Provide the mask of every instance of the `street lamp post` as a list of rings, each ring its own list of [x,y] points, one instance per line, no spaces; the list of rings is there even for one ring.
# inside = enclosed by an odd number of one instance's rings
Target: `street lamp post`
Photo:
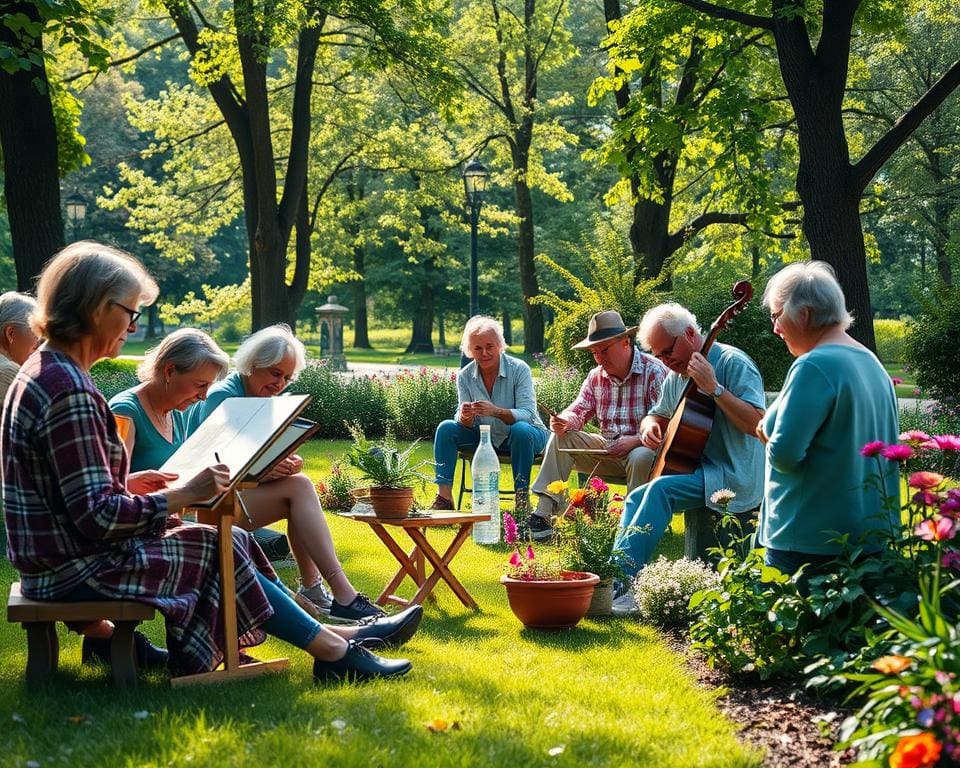
[[[482,200],[489,174],[487,170],[475,157],[465,168],[462,175],[467,203],[470,215],[471,236],[470,283],[470,317],[480,314],[479,308],[477,234],[479,216]]]
[[[71,224],[71,230],[74,240],[77,240],[77,235],[83,224],[86,215],[87,205],[85,198],[78,193],[74,193],[67,198],[65,202],[65,207],[67,218]]]

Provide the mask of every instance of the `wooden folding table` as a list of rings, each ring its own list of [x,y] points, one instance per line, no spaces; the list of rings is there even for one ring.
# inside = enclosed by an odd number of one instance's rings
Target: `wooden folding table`
[[[433,598],[432,591],[440,580],[444,581],[465,606],[477,610],[478,606],[462,583],[452,574],[450,564],[470,534],[474,524],[490,520],[490,515],[456,512],[434,511],[400,519],[381,518],[371,515],[348,513],[343,516],[368,524],[401,566],[375,601],[382,606],[391,603],[405,605],[420,604],[429,597]],[[442,555],[428,542],[426,529],[441,526],[452,526],[457,528],[455,536]],[[393,593],[407,576],[419,587],[414,595],[409,601]],[[400,529],[411,539],[414,545],[409,554],[386,528]],[[427,575],[428,561],[433,570]]]

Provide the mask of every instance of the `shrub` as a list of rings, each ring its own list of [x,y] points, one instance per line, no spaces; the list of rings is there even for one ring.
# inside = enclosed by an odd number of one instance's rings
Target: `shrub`
[[[549,361],[545,355],[538,355],[539,370],[536,382],[536,399],[555,412],[559,412],[572,403],[578,394],[584,378],[583,374],[575,367],[563,366]]]
[[[95,384],[102,394],[108,400],[118,393],[137,385],[139,381],[136,375],[137,362],[130,360],[119,360],[111,359],[98,361],[91,369],[90,374]]]
[[[416,371],[402,370],[386,388],[387,404],[390,428],[401,439],[432,438],[439,422],[454,416],[458,400],[455,373],[421,368]]]
[[[343,461],[337,460],[332,463],[330,475],[316,482],[317,492],[324,510],[347,510],[352,507],[354,500],[350,492],[356,484],[354,479],[344,466]]]
[[[708,588],[717,582],[717,576],[710,567],[700,561],[683,558],[671,561],[661,555],[657,560],[642,568],[633,581],[632,590],[641,617],[644,621],[666,627],[673,626],[686,626],[690,621],[691,613],[688,607],[694,593]]]
[[[875,319],[874,328],[877,356],[883,363],[898,363],[903,361],[905,352],[906,334],[906,325],[902,320],[886,319]]]
[[[925,301],[917,318],[906,325],[904,358],[915,373],[918,386],[949,407],[955,406],[960,398],[960,344],[956,343],[960,335],[960,291],[940,289],[933,298]]]
[[[308,364],[289,390],[295,394],[309,394],[314,397],[303,416],[320,424],[317,437],[338,438],[350,437],[344,422],[358,423],[366,434],[384,434],[388,420],[387,400],[384,381],[376,377],[357,377],[352,379],[340,376],[322,362]]]

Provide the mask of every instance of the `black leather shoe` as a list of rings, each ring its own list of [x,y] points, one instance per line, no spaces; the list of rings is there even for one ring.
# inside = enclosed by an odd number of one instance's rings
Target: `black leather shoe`
[[[169,652],[165,649],[153,645],[143,633],[136,630],[133,634],[137,664],[138,668],[145,669],[166,667],[169,659]],[[111,639],[84,637],[82,645],[82,664],[88,664],[95,663],[110,664],[110,653]]]
[[[374,654],[357,641],[350,639],[346,653],[341,659],[334,661],[325,661],[318,659],[314,660],[313,675],[317,682],[326,682],[340,680],[362,681],[370,679],[403,676],[413,667],[408,659],[388,659]]]
[[[421,605],[413,605],[397,614],[362,623],[358,627],[353,639],[359,641],[374,639],[379,640],[386,647],[397,647],[405,643],[416,633],[423,615],[423,609]]]

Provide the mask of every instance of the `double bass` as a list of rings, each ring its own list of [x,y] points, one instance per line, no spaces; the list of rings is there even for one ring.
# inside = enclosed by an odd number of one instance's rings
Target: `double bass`
[[[664,474],[690,474],[699,466],[704,449],[712,428],[716,405],[710,394],[700,392],[693,380],[689,378],[677,401],[654,460],[648,479],[652,480]],[[705,358],[721,330],[726,328],[733,318],[743,310],[754,294],[750,281],[742,280],[733,285],[732,293],[736,301],[726,308],[713,323],[699,351]]]

